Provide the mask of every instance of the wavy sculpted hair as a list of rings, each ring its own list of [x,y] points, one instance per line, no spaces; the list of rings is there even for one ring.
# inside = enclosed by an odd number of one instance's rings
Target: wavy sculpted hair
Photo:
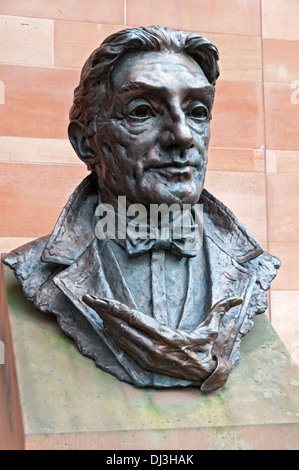
[[[96,119],[100,112],[101,108],[107,100],[111,90],[109,80],[114,67],[125,54],[144,51],[153,52],[165,52],[182,53],[194,59],[199,65],[210,83],[214,85],[219,75],[218,59],[219,60],[218,50],[212,42],[196,33],[187,33],[181,30],[176,31],[169,28],[158,26],[144,27],[123,30],[111,35],[103,41],[100,47],[94,50],[83,66],[79,84],[74,93],[74,101],[69,113],[70,121],[78,121],[83,125],[86,137],[92,137],[96,131]]]

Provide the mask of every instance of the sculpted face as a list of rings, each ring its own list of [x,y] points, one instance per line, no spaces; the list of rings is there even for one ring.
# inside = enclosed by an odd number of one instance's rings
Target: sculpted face
[[[208,81],[198,64],[191,58],[182,54],[168,53],[141,52],[127,55],[118,63],[112,74],[112,91],[109,106],[98,119],[97,130],[93,142],[93,150],[99,155],[100,163],[96,168],[101,187],[107,188],[115,195],[126,195],[128,200],[145,204],[156,203],[196,204],[203,188],[207,161],[207,153],[210,134],[210,122],[214,93],[214,88]]]

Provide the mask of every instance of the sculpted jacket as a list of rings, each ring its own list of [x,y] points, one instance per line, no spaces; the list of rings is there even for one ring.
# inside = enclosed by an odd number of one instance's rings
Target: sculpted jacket
[[[13,251],[4,257],[4,263],[11,267],[22,284],[25,295],[40,310],[54,314],[62,330],[74,340],[82,354],[94,359],[97,366],[123,380],[140,387],[156,386],[161,387],[194,385],[200,387],[202,383],[166,376],[143,369],[111,340],[104,327],[101,318],[83,302],[82,297],[88,293],[107,298],[114,299],[134,308],[139,308],[134,290],[128,281],[124,267],[120,262],[110,240],[97,240],[94,230],[94,215],[99,196],[99,191],[95,177],[92,173],[82,181],[70,198],[63,210],[51,235],[40,238]],[[243,304],[233,308],[225,314],[220,326],[219,335],[224,334],[228,325],[240,323],[237,329],[237,334],[225,345],[227,358],[233,366],[239,358],[240,339],[253,327],[253,315],[263,313],[267,307],[267,292],[280,264],[277,258],[263,251],[263,249],[231,212],[231,211],[207,191],[203,190],[200,201],[203,205],[204,215],[203,221],[204,235],[203,239],[209,282],[209,304],[210,308],[221,299],[233,296],[242,297]],[[184,300],[184,313],[179,328],[187,330],[196,326],[201,320],[197,319],[191,295]],[[192,261],[193,271],[191,291],[196,293],[196,263]],[[210,384],[204,389],[213,389],[213,377],[209,376]]]

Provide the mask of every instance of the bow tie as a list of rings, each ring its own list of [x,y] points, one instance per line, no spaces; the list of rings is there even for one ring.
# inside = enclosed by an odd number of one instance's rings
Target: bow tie
[[[203,223],[196,224],[194,219],[193,212],[185,212],[173,215],[172,220],[168,220],[166,224],[156,221],[152,224],[146,221],[142,223],[138,221],[137,225],[133,224],[134,219],[132,220],[124,214],[118,213],[116,219],[114,210],[106,206],[105,212],[113,211],[110,215],[110,220],[113,221],[111,226],[107,223],[106,237],[112,239],[126,250],[129,256],[136,257],[152,251],[169,251],[176,255],[180,259],[184,257],[187,258],[195,257],[199,249],[202,245],[202,234],[199,228]],[[100,217],[95,216],[95,225],[96,227]],[[120,225],[122,230],[118,232]],[[138,231],[135,230],[138,226]]]
[[[153,235],[153,228],[148,226],[144,227],[141,227],[141,232],[144,228],[146,234],[151,233],[152,236],[144,239],[140,238],[132,237],[127,232],[127,237],[125,241],[125,248],[129,256],[136,257],[151,251],[159,251],[157,250],[169,251],[176,255],[180,259],[184,257],[187,258],[195,257],[197,254],[199,246],[199,240],[195,231],[197,227],[190,213],[190,223],[188,235],[180,238],[173,238],[171,234],[172,232],[172,227],[170,227],[168,237],[163,237],[161,230],[156,228]]]
[[[149,239],[143,240],[139,240],[131,239],[127,238],[126,243],[126,250],[129,256],[136,257],[144,254],[150,251],[156,250],[154,251],[160,250],[169,251],[175,254],[179,258],[188,257],[186,258],[194,257],[198,254],[196,249],[188,249],[187,243],[183,240],[157,239],[158,240]]]

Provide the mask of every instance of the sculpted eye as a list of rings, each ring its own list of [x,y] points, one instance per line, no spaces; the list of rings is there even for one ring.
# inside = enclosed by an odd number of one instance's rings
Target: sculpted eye
[[[138,119],[140,120],[149,118],[153,116],[154,114],[152,107],[148,104],[147,103],[143,103],[133,107],[129,110],[129,117],[133,118],[134,119]]]
[[[202,121],[206,120],[208,116],[208,111],[206,107],[204,105],[200,104],[194,104],[194,105],[188,108],[186,114],[189,117],[195,120]]]

